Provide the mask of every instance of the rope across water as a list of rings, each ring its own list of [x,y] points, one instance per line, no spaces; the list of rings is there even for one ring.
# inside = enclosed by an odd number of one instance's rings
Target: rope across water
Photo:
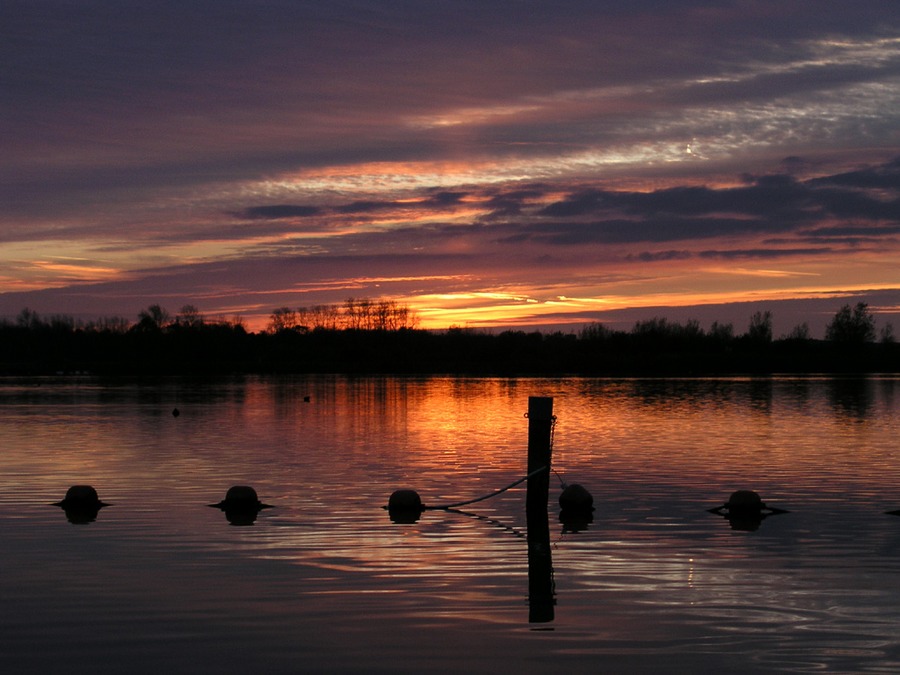
[[[498,495],[547,470],[546,465],[533,471],[529,474],[519,479],[508,485],[493,492],[473,499],[444,505],[430,506],[422,506],[423,510],[445,510],[462,506],[482,501]]]

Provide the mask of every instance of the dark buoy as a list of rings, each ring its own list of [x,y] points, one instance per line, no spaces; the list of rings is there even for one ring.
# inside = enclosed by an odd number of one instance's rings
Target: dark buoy
[[[743,489],[735,491],[731,494],[728,501],[723,505],[709,510],[709,512],[721,515],[729,519],[732,529],[750,531],[757,530],[765,516],[789,513],[785,510],[767,506],[756,492],[752,490]]]
[[[308,396],[304,396],[303,401],[307,403],[309,403],[311,399],[310,396],[306,395]]]
[[[745,489],[734,491],[724,506],[728,508],[729,512],[736,513],[757,514],[761,513],[765,506],[759,495],[754,491]]]
[[[178,408],[177,407],[172,410],[172,416],[177,418],[180,414],[180,412]]]
[[[422,504],[421,499],[417,492],[411,489],[401,489],[396,491],[389,497],[388,509],[422,510]]]
[[[565,487],[559,497],[559,504],[563,511],[588,513],[594,511],[593,502],[593,498],[589,491],[580,484],[572,484]]]
[[[101,501],[95,488],[89,485],[73,485],[67,491],[65,497],[62,501],[53,504],[65,510],[67,518],[70,522],[80,524],[94,522],[101,508],[110,505]]]
[[[244,485],[236,485],[229,488],[226,493],[225,499],[218,503],[210,505],[222,509],[227,509],[231,508],[240,509],[254,509],[258,510],[266,508],[271,508],[271,506],[261,503],[254,488]]]
[[[420,497],[416,491],[411,489],[399,489],[391,494],[387,507],[391,520],[396,523],[413,523],[418,520],[424,508]]]
[[[261,503],[254,488],[243,485],[237,485],[229,488],[226,493],[225,499],[218,503],[208,505],[223,510],[227,519],[232,525],[249,525],[256,521],[258,511],[274,507]]]
[[[559,519],[564,527],[564,532],[579,532],[585,530],[593,520],[593,498],[589,491],[580,484],[572,484],[565,487],[559,497],[559,504],[561,508]]]
[[[97,491],[93,486],[87,485],[74,485],[69,488],[63,500],[54,504],[60,506],[96,506],[101,507],[107,505],[100,501]]]

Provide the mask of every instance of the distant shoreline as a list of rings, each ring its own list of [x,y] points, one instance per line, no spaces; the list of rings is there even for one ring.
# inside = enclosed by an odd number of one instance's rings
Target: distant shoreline
[[[495,334],[463,329],[436,332],[418,329],[386,330],[285,330],[274,333],[248,333],[239,326],[212,325],[147,332],[75,331],[25,328],[7,325],[0,329],[0,376],[76,374],[122,375],[324,374],[447,375],[494,376],[643,376],[836,375],[900,373],[900,344],[893,342],[840,343],[835,341],[791,338],[771,340],[672,331],[649,334],[586,331],[581,334],[511,331]]]

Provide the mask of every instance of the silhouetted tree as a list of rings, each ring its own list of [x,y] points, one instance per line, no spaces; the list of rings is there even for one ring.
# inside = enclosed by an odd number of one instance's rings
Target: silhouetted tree
[[[229,327],[236,333],[247,333],[244,318],[239,315],[234,315],[230,317],[221,319],[220,323]]]
[[[382,299],[373,305],[373,328],[380,330],[394,331],[413,328],[416,322],[415,314],[410,310],[408,306],[398,304],[396,301]]]
[[[297,311],[297,315],[299,324],[306,327],[311,330],[335,330],[342,326],[342,317],[340,309],[337,305],[317,305],[310,307],[300,307]]]
[[[810,339],[810,332],[808,322],[804,322],[794,327],[784,338],[784,339],[797,341]]]
[[[876,335],[874,318],[871,314],[866,303],[860,302],[852,310],[849,304],[842,306],[826,329],[826,339],[835,342],[849,344],[858,344],[874,341]]]
[[[683,325],[677,322],[670,322],[663,317],[655,317],[651,319],[635,322],[631,335],[644,341],[658,342],[663,341],[678,342],[695,341],[704,336],[698,320],[690,319]]]
[[[670,336],[676,331],[675,324],[670,324],[666,318],[662,317],[654,317],[650,319],[637,321],[632,329],[632,335],[637,336],[655,338],[661,338]]]
[[[22,328],[34,328],[40,325],[40,317],[37,312],[25,307],[20,312],[16,319],[16,324]]]
[[[286,330],[294,330],[298,325],[298,319],[297,312],[287,307],[276,308],[271,314],[267,328],[268,332],[275,333]]]
[[[375,316],[374,327],[380,330],[395,330],[399,327],[396,324],[396,301],[381,300],[376,303],[374,315]]]
[[[131,324],[129,320],[123,317],[114,316],[112,317],[102,317],[88,322],[85,326],[85,330],[91,332],[105,332],[119,334],[123,334],[130,328]]]
[[[197,307],[191,304],[185,304],[180,310],[176,318],[176,323],[180,326],[190,328],[201,328],[204,324],[204,318]]]
[[[592,341],[601,341],[610,338],[614,332],[599,322],[594,322],[582,328],[579,333],[579,337],[581,340]]]
[[[717,321],[714,321],[711,326],[708,334],[711,339],[722,342],[728,342],[734,339],[734,331],[732,323],[722,324]]]
[[[139,320],[136,329],[140,331],[147,331],[160,330],[168,324],[170,314],[158,304],[154,304],[139,312],[138,318]]]
[[[772,315],[770,311],[757,312],[752,315],[748,329],[747,336],[751,341],[761,344],[767,343],[771,343],[773,338],[772,327]]]

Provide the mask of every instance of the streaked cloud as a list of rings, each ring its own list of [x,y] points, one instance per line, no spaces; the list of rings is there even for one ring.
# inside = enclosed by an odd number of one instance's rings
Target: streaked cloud
[[[0,123],[5,155],[0,171],[0,314],[13,315],[27,303],[39,311],[130,314],[152,302],[195,303],[207,314],[241,312],[259,325],[271,307],[340,301],[348,295],[391,296],[420,309],[431,325],[582,320],[606,309],[807,298],[900,288],[895,271],[900,235],[900,12],[889,3],[786,0],[779,3],[639,0],[628,4],[575,0],[570,3],[379,0],[226,5],[196,0],[115,8],[103,3],[12,3],[1,7]]]

